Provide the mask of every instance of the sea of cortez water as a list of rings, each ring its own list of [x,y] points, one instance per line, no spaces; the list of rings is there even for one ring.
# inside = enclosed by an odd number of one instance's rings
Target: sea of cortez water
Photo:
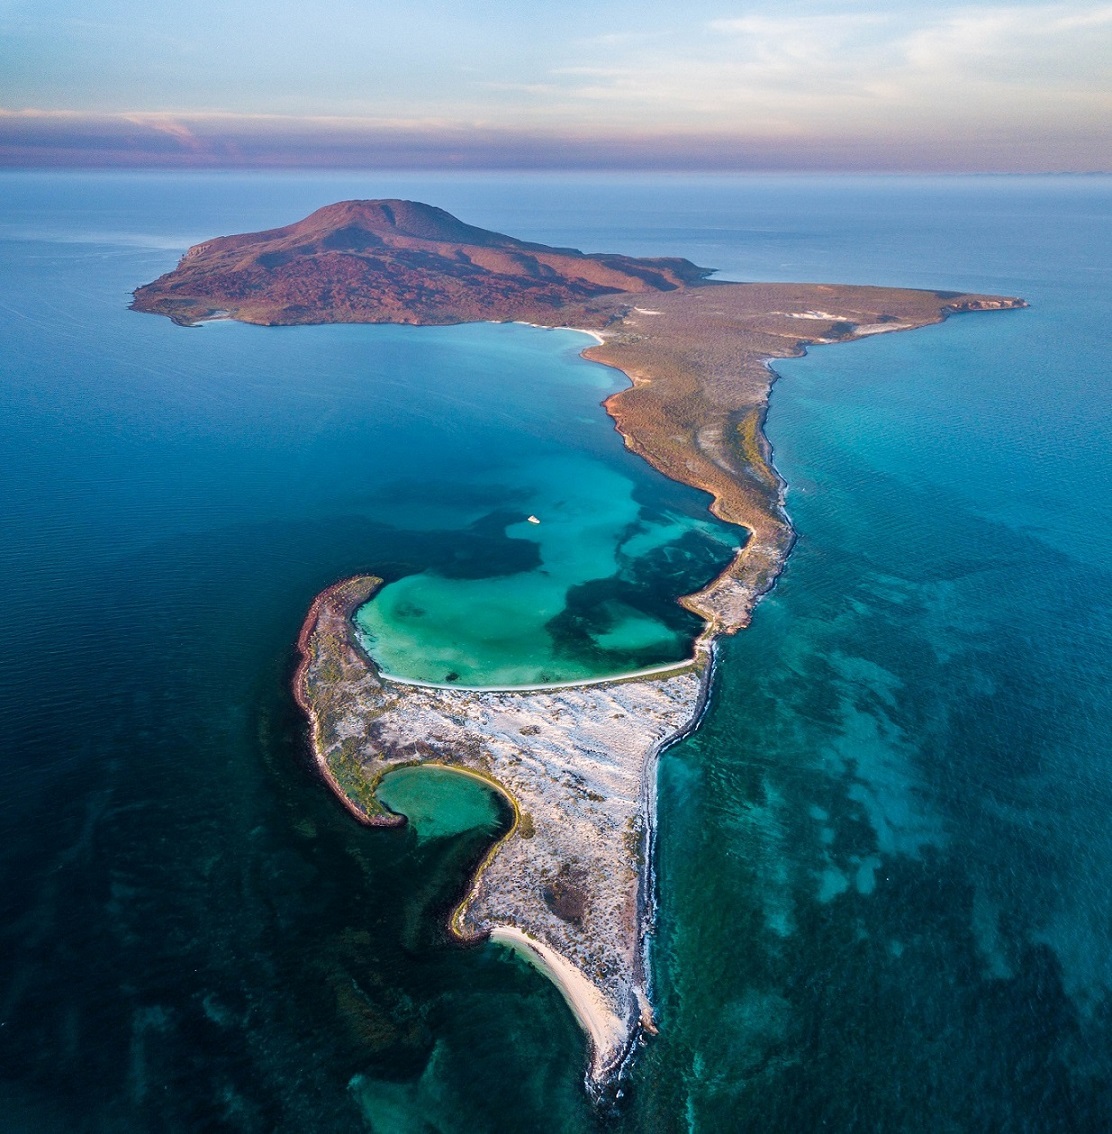
[[[0,1101],[10,1130],[444,1131],[1097,1130],[1112,1127],[1112,756],[1112,472],[1112,383],[1107,348],[1112,183],[1106,178],[857,178],[4,173],[0,178],[0,784]],[[671,600],[715,573],[739,537],[705,514],[706,496],[666,481],[625,450],[599,403],[622,377],[578,358],[583,336],[515,326],[255,328],[223,323],[192,331],[127,311],[130,289],[170,268],[191,242],[286,223],[334,199],[402,196],[430,202],[484,227],[583,250],[685,256],[730,278],[864,283],[1018,294],[1032,307],[834,347],[778,364],[767,428],[800,541],[749,630],[722,644],[712,705],[700,731],[661,760],[654,988],[661,1032],[640,1052],[620,1097],[596,1108],[583,1091],[584,1042],[557,991],[500,946],[461,947],[446,939],[444,917],[506,817],[473,786],[395,784],[415,822],[400,832],[357,828],[312,774],[289,685],[297,630],[316,591],[349,573],[370,570],[431,597],[466,630],[482,626],[482,602],[547,604],[512,641],[481,632],[446,659],[430,634],[410,638],[405,663],[507,680],[603,672],[683,656],[697,627]]]

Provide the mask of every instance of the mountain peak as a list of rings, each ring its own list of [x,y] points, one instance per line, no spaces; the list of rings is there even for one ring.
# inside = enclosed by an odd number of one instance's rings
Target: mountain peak
[[[573,313],[583,326],[583,305],[603,296],[674,290],[702,282],[711,272],[680,258],[635,258],[532,243],[465,223],[443,209],[425,203],[400,199],[345,200],[324,206],[298,222],[268,231],[215,238],[189,249],[176,270],[137,290],[133,307],[189,322],[222,311],[252,322],[297,323],[326,321],[447,323],[489,319],[519,319],[544,322],[565,321]]]
[[[502,245],[527,245],[508,236],[466,224],[445,210],[422,202],[400,199],[356,199],[339,202],[322,207],[290,228],[308,230],[356,227],[385,238],[397,237],[441,243],[455,243],[486,247]]]

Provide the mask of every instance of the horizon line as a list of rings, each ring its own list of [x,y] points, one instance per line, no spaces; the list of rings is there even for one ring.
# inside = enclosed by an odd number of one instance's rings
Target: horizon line
[[[592,134],[570,129],[537,130],[473,123],[148,112],[99,114],[0,107],[0,168],[304,170],[369,169],[508,172],[867,173],[1102,174],[1112,172],[1112,140],[1104,131],[1040,136],[1021,130],[970,126],[961,133],[931,130],[877,133],[848,127],[840,132],[693,132],[609,129]]]
[[[393,164],[308,162],[233,164],[229,163],[81,162],[60,160],[37,162],[8,162],[0,149],[0,173],[85,173],[105,172],[210,174],[227,173],[292,174],[296,173],[377,174],[550,174],[556,176],[563,174],[631,175],[676,177],[797,176],[894,177],[1043,178],[1066,177],[1083,178],[1112,176],[1112,168],[965,168],[938,166],[921,167],[812,165],[776,166],[618,165],[432,164]]]

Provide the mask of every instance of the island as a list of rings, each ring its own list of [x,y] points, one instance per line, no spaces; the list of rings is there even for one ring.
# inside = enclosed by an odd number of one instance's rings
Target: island
[[[266,325],[342,322],[433,324],[508,320],[591,331],[596,341],[584,355],[623,371],[631,385],[604,402],[627,446],[670,478],[708,491],[715,515],[746,530],[747,540],[725,570],[699,593],[677,597],[705,626],[688,661],[649,672],[576,683],[502,689],[429,684],[382,675],[357,640],[352,615],[382,584],[373,574],[340,580],[316,598],[301,628],[294,694],[309,721],[312,752],[324,779],[355,819],[372,826],[404,824],[377,799],[376,786],[393,768],[432,763],[482,778],[504,795],[514,814],[512,826],[484,857],[449,925],[460,940],[494,939],[518,950],[557,984],[589,1039],[586,1084],[596,1092],[612,1083],[642,1037],[655,1030],[648,948],[654,916],[655,763],[662,750],[696,728],[710,696],[717,638],[747,626],[757,600],[773,586],[795,538],[763,428],[776,358],[799,356],[810,344],[837,343],[926,326],[955,313],[1015,309],[1027,304],[1013,297],[852,285],[726,283],[686,259],[629,257],[526,242],[463,223],[444,211],[415,201],[377,200],[331,204],[293,225],[258,233],[216,238],[189,249],[176,269],[134,292],[133,309],[164,315],[185,327],[219,317]]]

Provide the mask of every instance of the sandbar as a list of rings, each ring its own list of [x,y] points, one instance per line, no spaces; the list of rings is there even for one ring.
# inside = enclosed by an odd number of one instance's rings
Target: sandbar
[[[614,1080],[641,1035],[655,1032],[647,948],[653,921],[657,759],[662,751],[698,727],[711,691],[717,637],[743,629],[782,569],[795,539],[764,427],[776,359],[801,355],[808,347],[927,327],[954,314],[1024,308],[1017,297],[829,284],[721,283],[687,259],[631,257],[548,247],[469,226],[431,205],[402,201],[351,201],[329,206],[286,228],[211,240],[188,251],[177,269],[135,292],[133,307],[188,325],[219,317],[269,325],[341,322],[436,324],[497,320],[582,330],[596,340],[582,355],[624,372],[631,384],[603,403],[628,447],[668,477],[706,491],[712,513],[747,530],[747,540],[724,572],[697,593],[676,598],[704,621],[690,661],[589,681],[519,688],[442,686],[381,673],[360,646],[351,616],[382,582],[371,574],[342,579],[316,597],[300,631],[294,694],[308,720],[313,757],[328,787],[358,822],[390,828],[404,824],[374,794],[381,777],[398,766],[437,764],[479,776],[499,788],[514,808],[514,825],[487,853],[449,922],[461,940],[491,940],[517,949],[557,985],[588,1038],[587,1085],[598,1092]]]

